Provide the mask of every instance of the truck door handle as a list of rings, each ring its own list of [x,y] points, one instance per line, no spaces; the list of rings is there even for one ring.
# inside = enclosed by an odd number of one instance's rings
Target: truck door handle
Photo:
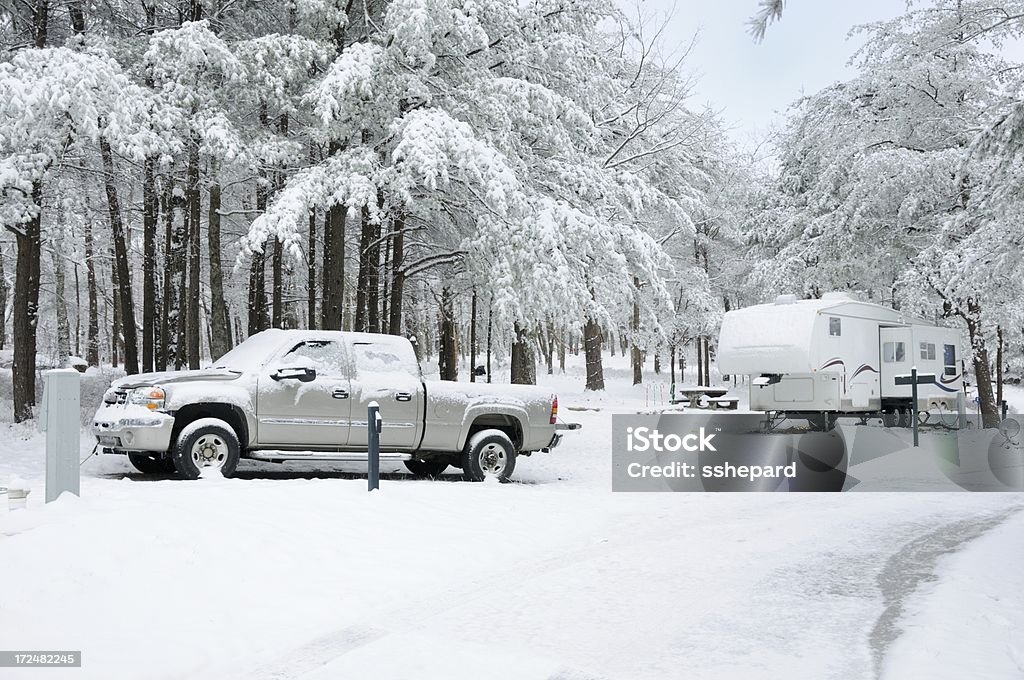
[[[336,399],[345,399],[349,398],[349,392],[343,389],[339,388],[333,391],[332,397]]]
[[[412,400],[412,394],[408,392],[396,392],[395,395],[395,400],[401,402],[408,402]]]

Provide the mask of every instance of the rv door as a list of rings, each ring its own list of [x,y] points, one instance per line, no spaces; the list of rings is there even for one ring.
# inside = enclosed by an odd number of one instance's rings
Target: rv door
[[[879,329],[879,338],[881,362],[880,378],[881,386],[881,397],[886,398],[911,398],[911,385],[895,385],[895,376],[910,374],[913,363],[913,341],[911,327],[884,327]]]

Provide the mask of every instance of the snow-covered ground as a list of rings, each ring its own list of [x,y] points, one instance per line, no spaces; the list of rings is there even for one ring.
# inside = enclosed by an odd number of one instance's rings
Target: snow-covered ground
[[[0,671],[0,677],[110,678],[447,679],[848,678],[1020,678],[1024,667],[1022,577],[1024,497],[1012,494],[611,494],[611,414],[655,410],[650,388],[631,386],[621,356],[610,360],[607,395],[582,394],[582,367],[574,365],[568,376],[538,376],[559,391],[562,417],[584,424],[552,453],[520,459],[514,485],[416,481],[398,473],[386,476],[379,493],[368,494],[358,466],[321,469],[244,464],[239,478],[189,482],[141,476],[116,457],[90,458],[83,466],[82,495],[43,506],[43,437],[24,426],[0,425],[0,486],[17,473],[33,486],[28,510],[0,515],[0,647],[7,649],[81,649],[82,669]]]

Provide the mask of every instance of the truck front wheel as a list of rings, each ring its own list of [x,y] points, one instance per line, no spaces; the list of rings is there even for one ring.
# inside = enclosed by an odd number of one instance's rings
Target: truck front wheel
[[[185,426],[179,434],[172,450],[172,460],[179,475],[187,479],[198,479],[203,469],[219,470],[223,476],[228,477],[234,473],[240,457],[240,446],[237,436],[229,424],[222,420],[214,418],[201,418]]]
[[[494,477],[503,482],[508,481],[514,471],[516,459],[515,447],[506,433],[495,429],[487,429],[474,433],[470,438],[462,454],[462,465],[465,478],[469,481],[482,481],[488,477]]]

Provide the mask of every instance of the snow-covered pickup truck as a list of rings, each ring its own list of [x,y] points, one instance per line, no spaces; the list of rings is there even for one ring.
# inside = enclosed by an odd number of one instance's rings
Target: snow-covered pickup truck
[[[367,406],[376,400],[384,423],[380,435],[381,460],[402,461],[414,475],[436,477],[450,465],[461,468],[467,479],[478,481],[490,476],[505,480],[513,473],[517,457],[557,447],[561,429],[576,429],[577,425],[557,424],[557,397],[533,387],[423,381],[411,341],[398,336],[330,331],[272,330],[255,334],[206,369],[132,375],[113,382],[93,420],[93,431],[104,453],[127,454],[133,465],[143,472],[176,472],[184,478],[197,478],[204,468],[216,468],[229,477],[241,458],[273,462],[296,461],[358,461],[367,459]]]

